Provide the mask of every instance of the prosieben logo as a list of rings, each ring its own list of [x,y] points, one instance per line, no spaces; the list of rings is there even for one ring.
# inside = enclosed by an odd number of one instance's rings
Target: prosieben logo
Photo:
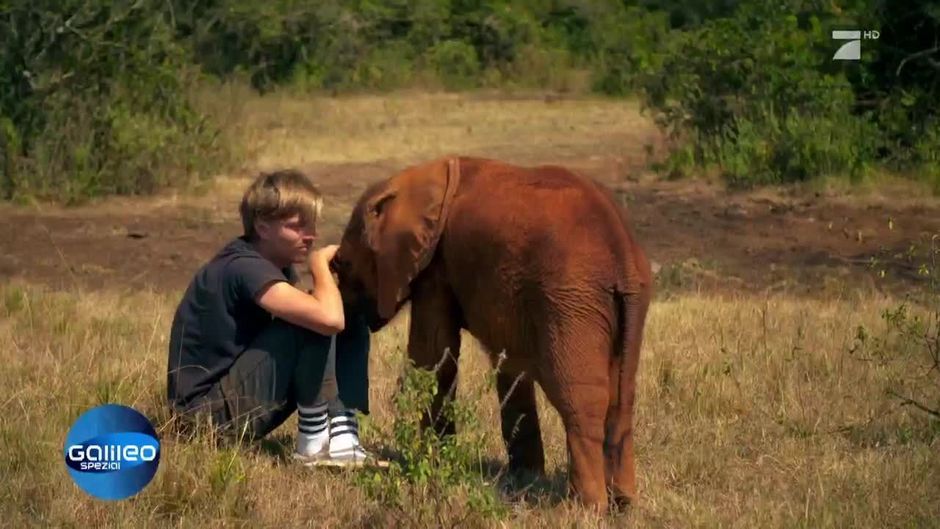
[[[876,30],[860,31],[862,30],[832,30],[832,39],[839,41],[848,41],[838,49],[833,57],[833,60],[843,60],[858,61],[861,57],[861,41],[863,38],[867,40],[877,40],[880,36],[880,32]]]

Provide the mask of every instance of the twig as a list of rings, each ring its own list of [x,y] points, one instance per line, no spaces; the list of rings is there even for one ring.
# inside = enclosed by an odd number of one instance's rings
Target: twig
[[[903,59],[900,63],[896,71],[896,76],[900,75],[901,70],[907,62],[913,59],[924,57],[933,68],[940,70],[940,63],[928,56],[933,53],[940,51],[940,46],[935,46],[935,47],[917,52]]]
[[[501,401],[499,406],[501,410],[506,406],[510,397],[515,390],[518,385],[526,375],[526,372],[521,372],[516,376],[511,385],[505,396]]]
[[[888,393],[902,401],[901,406],[912,405],[920,410],[933,416],[940,419],[940,411],[934,410],[914,400],[907,397],[900,395],[892,390]]]

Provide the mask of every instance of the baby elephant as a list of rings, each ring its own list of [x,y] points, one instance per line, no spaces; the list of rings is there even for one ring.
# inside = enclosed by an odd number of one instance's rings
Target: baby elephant
[[[439,412],[456,380],[461,328],[467,330],[486,347],[495,366],[499,353],[506,353],[499,366],[497,388],[502,405],[502,433],[507,446],[511,471],[544,472],[544,459],[534,387],[537,381],[561,416],[566,430],[571,490],[585,503],[601,507],[628,504],[636,495],[633,430],[635,382],[645,320],[651,296],[651,267],[628,222],[627,216],[609,191],[597,183],[558,166],[521,167],[486,159],[454,156],[411,167],[367,189],[354,208],[333,264],[344,300],[366,314],[373,333],[383,327],[410,299],[411,313],[408,353],[418,367],[437,369],[439,392],[426,422],[443,434],[454,433],[454,425],[440,418]]]

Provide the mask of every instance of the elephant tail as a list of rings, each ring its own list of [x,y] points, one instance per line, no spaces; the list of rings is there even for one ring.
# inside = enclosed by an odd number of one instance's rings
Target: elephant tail
[[[651,296],[651,289],[645,285],[634,292],[615,291],[619,331],[614,342],[614,349],[611,364],[610,380],[611,384],[610,405],[621,413],[632,409],[634,400],[636,376],[643,337],[646,316]]]

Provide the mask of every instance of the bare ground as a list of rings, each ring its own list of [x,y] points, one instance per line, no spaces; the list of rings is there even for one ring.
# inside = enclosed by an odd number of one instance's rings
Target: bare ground
[[[940,201],[911,201],[877,194],[851,198],[812,191],[776,190],[732,193],[717,185],[698,181],[668,182],[652,178],[643,171],[641,157],[579,155],[552,159],[615,187],[628,209],[641,241],[656,264],[661,292],[702,290],[732,293],[785,291],[793,294],[840,295],[847,284],[856,289],[890,290],[897,293],[920,286],[924,279],[917,274],[918,251],[940,228]],[[58,288],[174,290],[184,288],[195,269],[240,229],[236,211],[239,195],[251,175],[222,179],[203,197],[162,196],[155,199],[115,199],[76,208],[3,206],[0,211],[7,229],[0,230],[0,279],[17,278]],[[367,163],[331,163],[306,164],[327,198],[322,238],[325,242],[337,241],[355,200],[369,183],[387,177],[406,164],[394,161]],[[523,161],[534,164],[537,156],[524,156]]]

